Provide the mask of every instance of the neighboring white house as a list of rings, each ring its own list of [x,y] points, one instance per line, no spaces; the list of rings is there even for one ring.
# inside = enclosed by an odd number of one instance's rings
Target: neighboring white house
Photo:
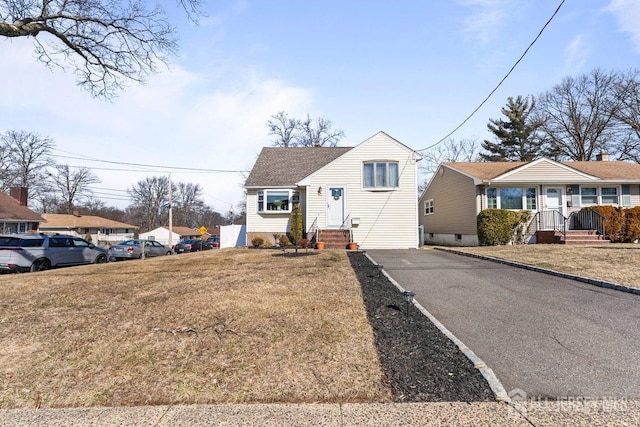
[[[92,243],[102,245],[109,245],[123,240],[132,239],[138,227],[128,224],[92,215],[82,215],[77,211],[72,214],[41,214],[46,222],[39,224],[38,231],[51,234],[53,233],[68,234],[84,238],[90,235]]]
[[[144,233],[139,234],[139,239],[155,240],[165,245],[169,244],[173,246],[181,240],[200,237],[200,234],[198,230],[182,226],[173,226],[171,235],[168,227],[160,227]]]
[[[254,237],[261,237],[273,242],[273,235],[287,233],[290,229],[292,205],[299,203],[302,211],[304,230],[310,240],[325,241],[333,231],[344,232],[347,239],[356,242],[360,248],[416,248],[418,243],[417,182],[417,163],[421,158],[416,152],[383,132],[379,132],[355,147],[327,147],[263,148],[245,184],[247,192],[247,241],[251,242]],[[345,242],[338,241],[334,247],[345,247]]]

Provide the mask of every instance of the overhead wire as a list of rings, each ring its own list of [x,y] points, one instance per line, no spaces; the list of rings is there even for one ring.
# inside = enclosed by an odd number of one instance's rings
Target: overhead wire
[[[501,86],[503,82],[507,79],[537,41],[541,36],[547,27],[556,16],[566,0],[561,0],[554,12],[546,22],[532,42],[528,46],[523,53],[512,66],[506,74],[477,107],[456,127],[446,135],[435,143],[425,148],[414,151],[420,152],[428,150],[435,147],[443,142],[456,132],[470,120]]]

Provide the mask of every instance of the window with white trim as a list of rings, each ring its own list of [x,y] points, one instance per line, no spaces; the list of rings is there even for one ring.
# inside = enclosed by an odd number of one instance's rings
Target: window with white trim
[[[581,206],[594,205],[598,204],[597,187],[580,187],[581,202]]]
[[[363,163],[363,187],[366,189],[393,189],[398,187],[399,181],[399,171],[398,162],[380,161],[368,161]]]
[[[430,215],[434,213],[434,210],[433,199],[429,199],[424,202],[424,211],[425,215]]]
[[[601,187],[601,205],[618,205],[618,191],[617,187]]]
[[[521,209],[533,210],[537,210],[537,189],[533,187],[519,188],[521,187],[512,187],[496,188],[492,187],[486,189],[487,208],[493,209],[523,210]]]
[[[257,202],[258,212],[265,212],[284,213],[291,212],[292,205],[295,201],[297,203],[299,198],[298,193],[292,190],[274,189],[268,189],[266,190],[259,190],[257,193]]]

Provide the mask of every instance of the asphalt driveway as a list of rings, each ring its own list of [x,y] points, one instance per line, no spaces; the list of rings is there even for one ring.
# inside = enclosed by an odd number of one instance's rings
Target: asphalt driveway
[[[508,393],[520,388],[530,398],[587,399],[640,398],[640,295],[629,294],[488,261],[427,249],[423,250],[369,250],[368,254],[405,288],[416,293],[416,299],[493,370]]]

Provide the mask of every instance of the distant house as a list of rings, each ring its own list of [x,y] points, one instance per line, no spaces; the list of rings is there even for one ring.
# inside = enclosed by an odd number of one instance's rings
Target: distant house
[[[171,234],[168,227],[159,227],[150,231],[139,234],[140,239],[150,239],[155,240],[165,245],[169,244],[173,245],[182,240],[202,237],[199,231],[190,227],[178,226],[173,226]]]
[[[417,162],[422,158],[415,152],[382,131],[354,147],[331,147],[263,148],[245,183],[247,194],[247,217],[246,222],[247,242],[258,236],[273,243],[275,234],[286,234],[290,229],[292,206],[300,204],[304,232],[311,241],[326,241],[327,247],[344,248],[349,241],[357,242],[361,248],[414,248],[418,246],[418,224],[416,200],[417,186]]]
[[[45,220],[41,216],[27,207],[27,189],[22,187],[12,187],[10,190],[10,196],[0,191],[0,232],[5,233],[19,233],[34,231],[38,230],[38,225]]]
[[[424,228],[425,243],[448,245],[478,245],[476,218],[480,211],[491,208],[531,211],[534,231],[562,231],[583,228],[578,212],[584,207],[599,205],[611,205],[621,207],[640,206],[640,164],[612,161],[605,154],[598,157],[600,161],[580,162],[558,162],[544,158],[529,162],[458,162],[441,164],[419,199],[420,223]]]
[[[92,243],[106,246],[120,241],[134,238],[135,233],[138,228],[136,226],[92,215],[82,215],[77,211],[72,214],[43,214],[42,216],[47,222],[39,225],[39,231],[48,234],[55,233],[72,235],[84,238],[90,234]]]

